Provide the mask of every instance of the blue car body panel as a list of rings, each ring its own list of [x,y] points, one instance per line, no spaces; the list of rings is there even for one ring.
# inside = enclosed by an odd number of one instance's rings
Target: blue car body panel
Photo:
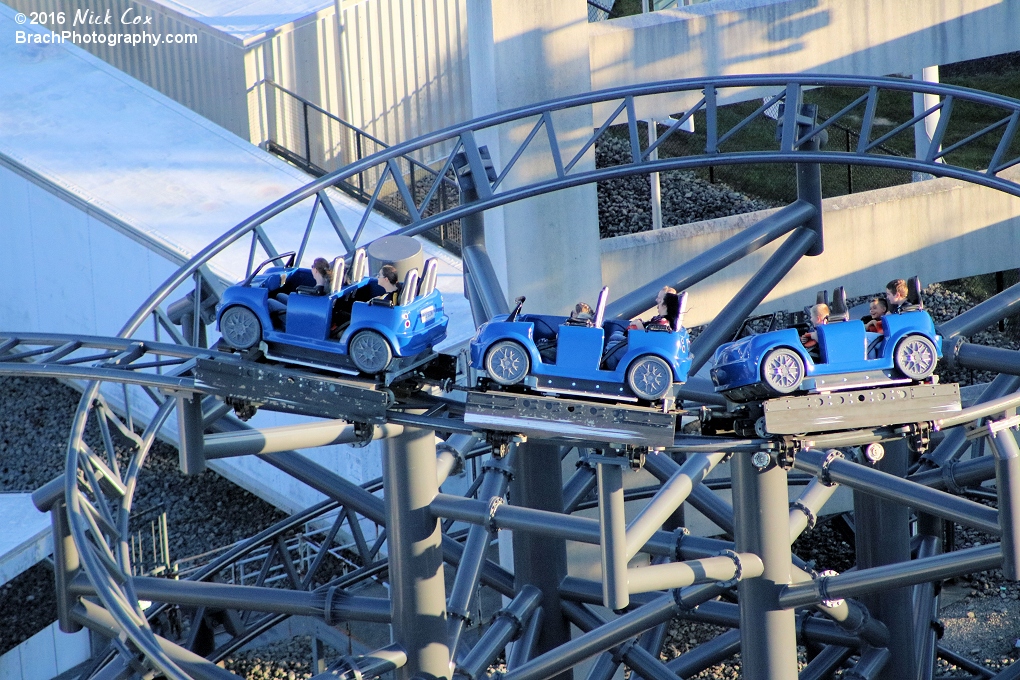
[[[890,377],[895,370],[894,361],[895,347],[906,335],[919,334],[934,342],[938,356],[942,357],[942,338],[936,332],[933,321],[927,312],[919,310],[883,316],[883,333],[867,333],[863,322],[854,320],[825,324],[818,327],[819,358],[816,362],[802,344],[797,329],[787,329],[750,336],[719,346],[714,356],[711,374],[717,393],[761,383],[761,361],[768,352],[779,347],[786,347],[798,353],[805,363],[806,372],[803,389],[812,389],[814,377],[881,371]]]
[[[445,338],[449,319],[444,312],[442,294],[437,290],[404,306],[392,306],[359,301],[351,302],[350,321],[338,339],[332,339],[330,335],[334,306],[347,304],[359,289],[371,283],[368,277],[344,287],[336,294],[309,294],[296,291],[293,282],[312,280],[310,270],[274,267],[255,277],[248,285],[240,284],[229,287],[224,293],[218,308],[217,326],[227,308],[240,305],[247,308],[257,316],[262,326],[262,338],[265,342],[303,349],[330,353],[337,357],[340,364],[346,366],[349,341],[359,331],[369,329],[377,331],[387,339],[395,357],[415,356],[430,349]],[[269,296],[284,290],[290,290],[286,304],[285,327],[274,324],[270,314]]]
[[[559,316],[522,314],[514,321],[507,321],[507,315],[499,315],[479,328],[470,345],[472,367],[484,371],[485,357],[492,345],[503,340],[514,340],[528,352],[531,366],[529,375],[537,379],[537,386],[542,389],[542,377],[594,382],[598,384],[600,393],[614,391],[628,398],[635,398],[626,385],[626,373],[632,362],[640,356],[651,354],[661,357],[671,367],[674,383],[686,382],[691,361],[689,334],[682,326],[677,332],[631,330],[627,335],[627,347],[613,370],[606,370],[600,367],[606,347],[606,338],[616,330],[625,330],[627,326],[615,321],[606,321],[603,328],[565,325],[566,317]],[[547,362],[542,358],[537,342],[557,339],[556,362]]]

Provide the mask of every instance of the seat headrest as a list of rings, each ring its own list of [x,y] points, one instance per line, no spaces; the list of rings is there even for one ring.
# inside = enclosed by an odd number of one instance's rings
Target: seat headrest
[[[828,323],[847,321],[850,319],[845,289],[841,286],[834,290],[833,297],[830,307],[830,312],[827,318]]]
[[[907,280],[907,304],[918,309],[923,309],[923,301],[921,297],[921,284],[918,276],[914,276]]]

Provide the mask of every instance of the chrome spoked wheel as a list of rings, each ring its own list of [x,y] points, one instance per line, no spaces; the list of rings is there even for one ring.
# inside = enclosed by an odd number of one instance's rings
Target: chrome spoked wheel
[[[652,355],[645,355],[637,359],[628,370],[627,379],[627,385],[638,398],[650,401],[655,401],[664,397],[669,391],[672,384],[672,371],[666,361],[660,357]]]
[[[934,371],[937,361],[937,351],[933,343],[926,337],[919,335],[910,335],[903,339],[897,346],[894,357],[895,366],[905,377],[915,380],[921,380],[930,376]]]
[[[779,348],[773,350],[766,355],[762,362],[761,369],[763,382],[774,392],[780,394],[788,394],[797,390],[804,378],[806,370],[802,359],[796,352],[788,348]]]
[[[516,342],[504,340],[496,343],[491,347],[486,355],[485,368],[488,375],[495,382],[502,385],[511,385],[521,382],[527,375],[530,369],[530,361],[527,353],[523,347]]]

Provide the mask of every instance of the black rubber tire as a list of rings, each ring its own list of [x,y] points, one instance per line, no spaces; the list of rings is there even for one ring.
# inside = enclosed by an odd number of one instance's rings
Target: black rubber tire
[[[897,370],[906,377],[913,380],[922,380],[931,376],[935,369],[938,359],[936,347],[933,342],[923,335],[913,334],[905,337],[898,343],[894,355],[894,364]]]
[[[368,375],[376,375],[385,371],[392,361],[393,353],[389,343],[380,333],[370,330],[361,330],[351,338],[348,348],[348,355],[359,371]]]
[[[243,351],[252,348],[262,340],[262,326],[256,314],[246,307],[236,305],[227,309],[220,317],[220,329],[221,335],[226,343],[235,349]]]
[[[530,359],[526,350],[518,343],[507,339],[493,344],[486,353],[484,364],[486,372],[490,379],[499,384],[507,386],[519,383],[530,373]]]
[[[672,370],[667,362],[659,356],[653,355],[644,355],[637,358],[629,367],[627,373],[627,384],[631,391],[640,399],[648,401],[658,401],[667,395],[672,387],[673,379]]]
[[[761,363],[761,375],[763,383],[775,394],[789,394],[798,390],[806,374],[806,368],[803,360],[798,353],[788,347],[781,347],[772,350],[766,354]]]

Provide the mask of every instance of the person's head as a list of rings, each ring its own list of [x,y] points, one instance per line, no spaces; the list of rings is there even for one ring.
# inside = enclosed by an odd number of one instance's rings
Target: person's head
[[[887,302],[890,307],[900,304],[907,300],[908,291],[906,281],[902,279],[891,280],[887,285],[885,294]]]
[[[672,287],[668,286],[664,286],[657,294],[656,299],[656,305],[661,307],[664,297],[668,294],[675,294],[678,292]]]
[[[313,261],[311,269],[312,273],[317,285],[327,286],[330,284],[331,274],[331,269],[330,264],[326,259],[319,257]]]
[[[816,304],[810,308],[810,312],[811,320],[814,325],[819,325],[827,323],[827,319],[830,313],[828,305],[824,304]]]
[[[377,277],[378,283],[384,287],[389,293],[397,289],[398,275],[396,267],[390,264],[387,264],[382,266]]]
[[[869,313],[872,319],[879,319],[888,312],[888,303],[885,298],[877,297],[872,299],[869,306]]]
[[[669,292],[664,295],[660,308],[660,313],[667,321],[674,331],[676,330],[675,326],[680,310],[680,299],[676,292]]]
[[[590,305],[584,302],[578,302],[573,310],[570,315],[572,319],[591,320],[594,316],[593,311]]]

